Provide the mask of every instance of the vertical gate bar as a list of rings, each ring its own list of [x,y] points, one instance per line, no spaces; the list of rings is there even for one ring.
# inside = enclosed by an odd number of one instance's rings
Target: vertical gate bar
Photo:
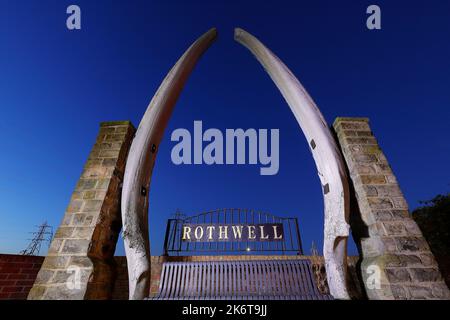
[[[274,249],[274,251],[278,251],[278,241],[275,241],[272,246],[272,249]],[[272,222],[273,224],[276,223],[275,215],[274,217],[272,214]]]
[[[198,294],[199,299],[202,299],[208,295],[207,291],[206,289],[208,280],[207,269],[207,262],[199,262],[198,267],[199,267],[198,274],[199,274],[198,278],[198,282],[199,284],[196,290]]]
[[[206,224],[206,214],[207,214],[206,212],[203,216],[203,228]],[[204,240],[206,239],[202,239],[202,250],[206,249],[205,248],[205,242]]]
[[[246,209],[245,218],[246,216],[245,221],[246,219],[245,223],[247,224],[250,224],[248,216],[248,209]],[[246,247],[245,249],[248,250],[250,249],[249,244],[248,238],[247,236]]]
[[[314,296],[315,291],[313,285],[311,281],[312,281],[309,271],[310,271],[310,264],[306,263],[310,261],[304,260],[303,259],[303,263],[301,265],[302,268],[305,276],[307,285],[309,290],[309,295],[312,296],[310,295]]]
[[[238,225],[242,224],[241,223],[241,209],[239,208],[237,209],[238,215]],[[242,250],[241,249],[241,242],[239,239],[237,242],[238,251]]]
[[[258,224],[261,224],[262,223],[261,218],[261,211],[258,211]],[[260,250],[263,251],[264,247],[264,242],[261,241],[260,244]]]
[[[178,255],[182,250],[182,241],[181,236],[182,238],[181,231],[181,227],[178,220],[175,220],[174,223],[175,223],[175,227],[174,228],[175,232],[173,236],[172,247],[172,249],[174,252],[175,250]]]
[[[277,273],[276,271],[278,285],[280,289],[280,295],[285,295],[286,293],[286,288],[285,284],[284,279],[282,268],[282,261],[275,261],[275,265],[277,270]]]
[[[257,287],[258,295],[261,296],[264,292],[265,294],[266,287],[266,283],[263,274],[263,268],[261,260],[260,262],[259,260],[257,264],[258,280],[258,289]]]
[[[197,249],[197,241],[194,241],[193,244],[193,251],[195,252]],[[196,220],[195,224],[198,225],[199,223],[199,215],[197,215],[195,219],[196,219]]]
[[[280,265],[280,271],[283,279],[281,280],[284,282],[285,288],[285,294],[289,296],[292,296],[291,292],[292,292],[290,280],[290,276],[287,270],[287,266],[286,261],[282,261],[284,262]]]
[[[292,219],[288,219],[289,230],[290,242],[290,250],[294,250],[294,246],[293,242],[292,231],[291,227]]]
[[[225,289],[224,278],[225,270],[224,272],[223,262],[219,262],[219,274],[220,282],[219,286],[220,292],[220,296],[223,297],[225,296]]]
[[[220,209],[218,209],[217,212],[217,223],[219,226],[220,222]],[[214,240],[216,241],[216,252],[219,252],[220,248],[219,250],[219,244],[218,240]]]
[[[224,210],[224,225],[226,225],[227,221],[227,213],[226,209],[222,209]],[[223,241],[223,245],[224,243],[223,248],[225,249],[223,249],[226,253],[226,243],[227,242]]]
[[[241,286],[240,269],[241,261],[237,261],[236,264],[236,285],[235,292],[236,296],[240,296],[241,294]]]
[[[268,261],[269,271],[270,278],[272,286],[272,294],[274,294],[278,295],[279,289],[278,291],[277,274],[275,267],[275,265],[273,261]]]
[[[201,262],[199,263],[198,264],[198,270],[197,275],[195,280],[196,284],[195,291],[195,296],[199,298],[201,298],[202,297],[204,292],[203,293],[204,288],[203,283],[203,279],[205,278],[203,272],[203,263]]]
[[[163,297],[162,294],[164,282],[164,278],[165,274],[166,264],[163,264],[160,278],[159,289],[159,296],[162,298]]]
[[[172,264],[168,264],[167,267],[164,279],[163,288],[162,296],[163,298],[167,298],[168,294],[168,288],[170,285],[170,279],[169,274],[172,268]]]
[[[214,262],[208,262],[208,278],[209,288],[207,297],[214,298],[214,273],[213,275],[214,269]]]
[[[174,287],[173,287],[171,291],[172,291],[171,296],[172,299],[176,299],[176,294],[177,296],[179,278],[181,270],[179,264],[176,264],[174,269],[174,273],[172,282]]]
[[[266,288],[265,295],[270,295],[270,291],[271,293],[273,290],[272,286],[272,282],[270,278],[270,274],[268,269],[269,269],[267,265],[267,261],[263,261],[263,262],[264,278],[266,282]]]
[[[231,226],[233,225],[234,221],[234,209],[232,208],[228,210],[232,211],[231,212]],[[231,248],[231,251],[233,251],[233,243],[231,240],[230,244]]]
[[[185,220],[184,219],[184,224],[189,223],[187,222],[192,223],[192,219],[191,217],[189,218]],[[186,243],[186,251],[189,251],[190,242],[188,241],[184,242]]]
[[[274,282],[276,286],[276,292],[281,295],[283,292],[284,288],[282,284],[282,282],[280,278],[279,265],[278,261],[273,261],[272,266],[273,268],[273,272]]]
[[[272,281],[270,273],[270,269],[267,261],[265,261],[263,265],[264,265],[265,272],[267,283],[267,287],[268,291],[267,292],[269,295],[273,292],[273,288]]]
[[[213,217],[214,211],[211,211],[210,214],[210,223],[212,227],[213,224]],[[212,251],[212,240],[209,240],[209,251]]]
[[[182,276],[183,272],[183,266],[182,264],[178,264],[177,267],[178,270],[176,284],[176,289],[174,293],[174,298],[178,298],[180,295],[181,282],[180,280]]]
[[[172,291],[176,288],[173,287],[175,286],[174,281],[175,277],[175,272],[176,264],[172,264],[170,270],[168,280],[168,284],[169,284],[167,292],[167,297],[170,298],[173,293]]]
[[[212,263],[213,267],[211,276],[213,283],[213,295],[214,299],[217,299],[219,295],[218,290],[218,286],[217,269],[217,263],[215,262]]]
[[[208,296],[210,299],[213,298],[215,299],[217,296],[215,288],[216,288],[216,281],[215,274],[216,262],[210,262],[208,263],[209,267],[208,275],[209,291]]]
[[[292,274],[292,278],[295,285],[295,288],[298,296],[302,296],[302,292],[301,281],[297,274],[296,273],[294,263],[293,261],[290,261],[290,267]]]
[[[185,262],[183,263],[184,265],[185,270],[184,274],[185,274],[183,285],[184,285],[183,296],[184,297],[188,297],[189,293],[190,274],[191,269],[189,264]]]
[[[242,280],[242,286],[243,296],[247,296],[249,295],[248,280],[248,263],[245,261],[243,261],[242,264],[242,271],[241,276]]]
[[[297,239],[298,243],[299,255],[303,255],[303,251],[301,239],[300,233],[299,229],[298,218],[293,218],[295,219],[296,229]]]
[[[200,277],[201,267],[201,263],[196,262],[196,269],[194,285],[194,296],[197,300],[199,296],[199,295],[200,285],[201,287],[201,282],[199,281]]]
[[[295,296],[295,284],[293,283],[292,274],[290,268],[290,263],[286,263],[284,266],[286,277],[287,275],[287,281],[289,284],[289,290],[291,295],[294,296]]]
[[[200,269],[203,269],[203,279],[201,287],[201,291],[203,292],[201,296],[203,297],[207,297],[208,296],[206,290],[205,291],[206,285],[207,280],[208,282],[208,278],[205,273],[206,272],[205,268],[205,264],[203,262],[202,264],[202,268]]]
[[[239,293],[238,290],[238,278],[237,280],[238,274],[238,261],[233,261],[233,287],[234,299],[236,298]]]
[[[189,264],[188,264],[190,268],[189,277],[189,286],[187,298],[191,298],[193,290],[194,275],[195,265],[196,264],[191,263]]]
[[[300,261],[296,261],[295,265],[298,276],[301,281],[302,286],[304,295],[305,297],[309,295],[309,288],[301,267],[301,263]]]
[[[261,299],[265,299],[265,295],[267,294],[268,290],[268,280],[266,277],[265,265],[262,260],[260,263],[260,264],[261,269],[260,278],[262,286],[261,291],[262,296]]]
[[[166,256],[168,255],[168,244],[169,238],[171,227],[171,225],[172,219],[168,219],[166,229],[164,244],[164,251],[163,255]]]
[[[256,285],[257,275],[254,271],[256,267],[256,265],[253,261],[252,263],[249,263],[249,285],[250,290],[249,291],[252,296],[255,296],[256,291]]]
[[[224,296],[227,296],[228,294],[229,288],[229,284],[230,282],[228,278],[228,266],[223,262],[222,261],[223,273],[223,280]]]
[[[289,260],[287,260],[283,262],[282,267],[282,273],[285,281],[286,287],[286,294],[290,296],[291,300],[294,295],[295,295],[293,291],[293,285],[291,280],[291,276],[289,272],[288,264]]]
[[[311,288],[312,288],[312,293],[315,293],[316,295],[320,295],[315,281],[314,280],[314,274],[313,276],[311,261],[307,260],[309,261],[304,261],[306,262],[304,266],[305,270],[305,274],[307,274]]]
[[[181,271],[182,269],[181,276],[181,283],[178,295],[180,297],[185,296],[185,284],[187,271],[186,268],[185,263],[181,263]]]
[[[268,217],[267,213],[264,213],[265,217],[265,223],[268,223]],[[270,243],[267,243],[267,248],[270,252]],[[264,242],[263,243],[264,245]]]

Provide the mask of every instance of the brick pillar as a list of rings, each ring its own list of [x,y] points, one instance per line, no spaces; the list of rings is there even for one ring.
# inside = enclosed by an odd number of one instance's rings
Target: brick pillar
[[[98,137],[86,163],[84,169],[73,193],[61,224],[56,232],[47,255],[27,299],[106,299],[111,297],[115,274],[114,252],[119,233],[121,229],[120,194],[127,154],[136,128],[128,121],[101,123]]]
[[[369,120],[365,118],[337,118],[333,125],[346,162],[349,170],[356,203],[352,205],[352,214],[351,223],[355,239],[358,243],[362,258],[361,271],[368,299],[441,299],[450,298],[449,291],[443,280],[433,255],[419,228],[408,212],[408,206],[386,158],[379,146],[369,126]],[[377,271],[380,275],[381,285],[378,289],[374,281]],[[356,223],[359,217],[366,230]]]

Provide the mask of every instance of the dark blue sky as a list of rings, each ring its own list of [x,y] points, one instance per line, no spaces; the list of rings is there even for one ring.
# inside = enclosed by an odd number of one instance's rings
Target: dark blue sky
[[[298,216],[306,253],[313,240],[322,247],[323,208],[321,190],[314,163],[302,133],[284,100],[259,64],[246,49],[233,40],[233,28],[239,26],[254,34],[283,60],[302,82],[320,108],[330,125],[337,116],[364,116],[370,118],[372,127],[396,174],[410,206],[416,207],[420,201],[449,190],[450,170],[449,124],[450,120],[450,3],[446,1],[254,1],[11,1],[0,0],[0,196],[0,252],[17,252],[26,246],[29,232],[45,220],[58,227],[102,121],[129,119],[137,126],[151,98],[167,72],[192,41],[212,26],[218,27],[219,38],[198,64],[182,94],[166,132],[154,171],[150,199],[151,243],[153,254],[161,254],[166,219],[178,208],[186,214],[217,208],[240,207],[266,211],[282,216]],[[258,166],[174,166],[170,159],[170,133],[177,128],[192,128],[194,120],[202,120],[205,128],[280,128],[280,170],[277,176],[260,176]],[[66,7],[71,4],[80,5],[82,12],[82,31],[68,31],[65,25]],[[375,3],[382,8],[382,31],[368,31],[365,26],[367,6]],[[123,246],[120,240],[117,254],[123,254]],[[356,253],[352,244],[350,253]]]

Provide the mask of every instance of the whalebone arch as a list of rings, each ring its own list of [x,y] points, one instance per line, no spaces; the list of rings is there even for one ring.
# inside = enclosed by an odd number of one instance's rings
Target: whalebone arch
[[[186,51],[169,72],[152,99],[139,125],[128,156],[123,183],[121,208],[122,212],[124,246],[127,258],[129,281],[129,299],[142,299],[148,296],[150,283],[150,251],[148,225],[148,201],[152,172],[160,142],[177,100],[189,75],[202,55],[218,36],[214,27],[196,40]],[[236,28],[234,39],[250,50],[265,69],[285,99],[304,134],[311,149],[323,190],[325,218],[324,233],[324,255],[330,292],[335,298],[348,299],[349,295],[346,285],[346,252],[349,229],[348,223],[349,205],[349,190],[348,181],[342,156],[327,124],[324,118],[312,99],[291,71],[268,49],[257,39],[242,29]]]

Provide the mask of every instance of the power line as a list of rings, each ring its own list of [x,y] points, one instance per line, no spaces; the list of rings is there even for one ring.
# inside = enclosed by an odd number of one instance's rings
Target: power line
[[[40,251],[42,242],[47,241],[49,246],[53,236],[53,228],[47,224],[46,220],[42,225],[38,226],[38,231],[36,232],[32,232],[32,234],[34,234],[33,240],[32,238],[31,241],[26,249],[20,252],[23,255],[32,255],[30,256],[38,255]]]

